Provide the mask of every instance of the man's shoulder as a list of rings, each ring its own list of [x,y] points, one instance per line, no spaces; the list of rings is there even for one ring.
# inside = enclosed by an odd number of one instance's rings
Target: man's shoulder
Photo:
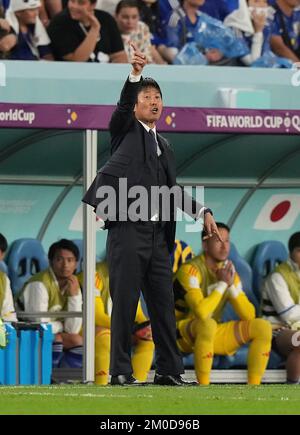
[[[200,272],[199,266],[199,262],[201,262],[201,256],[199,255],[200,256],[196,256],[186,261],[179,267],[179,271],[180,271],[185,274],[192,275],[198,275]]]
[[[169,27],[171,27],[176,28],[181,22],[182,19],[186,17],[186,14],[184,10],[179,5],[178,7],[169,12],[169,13],[167,16],[166,22]]]
[[[64,9],[64,10],[53,17],[51,21],[47,30],[51,31],[52,30],[58,27],[64,26],[64,28],[68,27],[73,27],[76,22],[74,19],[73,21],[67,9]]]
[[[37,273],[30,278],[25,284],[26,286],[31,285],[37,286],[41,285],[47,287],[48,282],[52,280],[52,276],[49,268],[47,269],[46,269]]]

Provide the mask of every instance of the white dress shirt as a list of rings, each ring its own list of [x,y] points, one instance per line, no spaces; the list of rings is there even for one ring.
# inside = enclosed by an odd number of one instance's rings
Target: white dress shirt
[[[141,77],[141,75],[135,75],[131,73],[129,75],[129,81],[133,83],[138,82],[140,81]],[[157,153],[159,157],[161,155],[161,151],[158,145],[156,129],[156,127],[155,125],[152,129],[154,133],[157,144]],[[200,218],[204,218],[204,212],[206,208],[207,207],[202,207],[199,211],[198,215],[196,219],[197,220]],[[150,129],[150,127],[149,126],[142,122],[143,121],[138,120],[143,126],[146,130],[148,133]],[[152,220],[156,220],[155,216],[154,216],[150,219]]]
[[[271,323],[280,323],[280,321],[284,323],[291,324],[300,321],[300,299],[295,303],[291,296],[287,283],[281,274],[277,272],[273,272],[265,281],[263,290],[262,294],[263,298],[269,299],[278,315],[278,316],[267,317]],[[289,258],[287,262],[291,267],[294,272],[300,277],[300,270],[298,265]],[[267,306],[263,308],[267,310]]]
[[[23,295],[24,311],[27,312],[58,312],[58,319],[59,317],[59,311],[62,311],[62,307],[59,305],[52,307],[49,311],[49,295],[46,286],[41,282],[36,281],[26,285]],[[62,321],[47,317],[43,318],[33,318],[29,320],[42,323],[51,323],[52,327],[52,332],[55,334],[61,332],[77,334],[79,333],[82,326],[82,318],[77,317],[71,318],[67,318]],[[79,290],[78,295],[68,297],[67,311],[82,312],[82,295],[80,289]],[[50,270],[59,289],[59,286],[57,280],[51,268]]]

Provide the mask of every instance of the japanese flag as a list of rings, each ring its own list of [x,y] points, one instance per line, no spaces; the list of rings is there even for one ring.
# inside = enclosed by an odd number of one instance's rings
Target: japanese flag
[[[271,231],[276,230],[287,230],[291,228],[294,224],[296,220],[300,213],[300,194],[277,194],[271,196],[262,209],[259,214],[254,224],[254,229],[261,230]]]

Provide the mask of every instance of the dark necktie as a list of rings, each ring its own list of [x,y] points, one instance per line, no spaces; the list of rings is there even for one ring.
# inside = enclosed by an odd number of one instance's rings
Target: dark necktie
[[[156,140],[154,131],[151,128],[149,131],[150,139],[150,141],[149,141],[151,144],[151,151],[155,153],[157,156],[157,142]]]

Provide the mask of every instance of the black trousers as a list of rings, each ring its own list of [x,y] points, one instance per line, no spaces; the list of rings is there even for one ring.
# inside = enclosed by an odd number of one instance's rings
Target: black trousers
[[[156,353],[156,371],[160,374],[167,374],[176,375],[184,372],[181,355],[176,344],[176,330],[172,276],[171,262],[165,238],[165,232],[162,224],[144,223],[136,223],[130,222],[117,222],[108,230],[107,247],[107,257],[109,268],[110,290],[113,303],[111,323],[111,347],[110,374],[115,376],[121,374],[132,374],[131,355],[131,345],[132,333],[140,291],[142,291],[146,302],[151,323]]]

